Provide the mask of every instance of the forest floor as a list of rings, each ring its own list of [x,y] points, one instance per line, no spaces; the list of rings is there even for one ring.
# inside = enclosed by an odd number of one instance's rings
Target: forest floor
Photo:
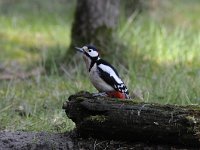
[[[63,104],[69,96],[79,91],[84,90],[92,92],[96,92],[95,88],[91,85],[87,76],[82,60],[75,62],[73,67],[60,64],[60,61],[66,52],[70,43],[71,26],[73,21],[75,6],[75,0],[60,0],[59,2],[54,0],[1,0],[0,3],[0,132],[1,143],[9,145],[9,140],[4,140],[6,135],[12,140],[13,132],[19,133],[19,142],[24,143],[23,139],[37,135],[42,131],[44,136],[50,136],[59,139],[58,133],[62,133],[72,130],[75,126],[73,122],[67,118],[65,112],[61,109]],[[165,104],[188,105],[200,105],[200,55],[199,51],[200,43],[200,21],[199,17],[200,11],[200,4],[199,0],[179,0],[175,1],[165,1],[164,6],[149,12],[143,12],[136,17],[134,13],[127,19],[121,14],[119,18],[119,24],[113,36],[123,45],[128,49],[123,51],[114,45],[110,45],[116,49],[116,53],[112,56],[105,56],[118,70],[128,87],[130,92],[142,97],[145,102],[152,102]],[[123,52],[124,58],[120,57]],[[4,131],[8,131],[7,135]]]
[[[145,149],[152,150],[156,149],[163,150],[169,149],[176,150],[180,150],[187,149],[180,146],[167,145],[157,144],[152,145],[152,144],[137,142],[131,142],[133,143],[122,141],[102,140],[90,138],[81,138],[76,136],[73,132],[69,133],[58,133],[54,134],[45,132],[21,132],[17,131],[19,132],[0,132],[0,150],[9,150],[13,149],[20,150],[27,150],[31,149],[38,150],[60,149],[69,150],[109,150],[113,149],[114,150],[122,150]]]
[[[71,28],[75,6],[75,0],[62,0],[58,2],[54,0],[33,1],[21,0],[16,1],[10,0],[2,0],[0,4],[0,76],[0,130],[21,131],[37,131],[62,132],[71,130],[74,126],[73,122],[66,118],[65,114],[61,108],[63,103],[70,95],[82,90],[96,92],[95,88],[91,85],[87,76],[83,62],[79,60],[72,66],[60,65],[59,62],[65,53],[70,43],[70,36]],[[185,0],[179,0],[175,1],[165,1],[163,6],[149,12],[144,12],[140,14],[135,18],[135,13],[127,19],[122,14],[119,18],[119,23],[114,36],[120,42],[128,49],[121,51],[119,47],[111,46],[116,49],[116,54],[105,56],[105,59],[110,61],[116,68],[129,89],[130,92],[139,96],[146,102],[150,102],[166,104],[189,105],[196,105],[200,104],[200,55],[199,51],[200,43],[200,33],[199,29],[200,23],[199,17],[200,11],[200,2],[196,0],[189,1]],[[123,53],[123,59],[119,56]]]

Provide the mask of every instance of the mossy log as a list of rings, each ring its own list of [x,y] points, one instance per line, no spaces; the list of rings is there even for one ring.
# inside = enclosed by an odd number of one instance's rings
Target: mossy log
[[[194,106],[187,106],[165,105],[149,103],[133,100],[125,100],[113,99],[105,97],[93,97],[90,93],[82,92],[77,94],[70,96],[68,101],[64,103],[63,108],[66,112],[67,116],[73,120],[76,124],[77,132],[82,136],[99,138],[104,139],[120,140],[133,141],[140,141],[148,143],[160,143],[178,145],[183,145],[196,147],[200,147],[200,107]]]

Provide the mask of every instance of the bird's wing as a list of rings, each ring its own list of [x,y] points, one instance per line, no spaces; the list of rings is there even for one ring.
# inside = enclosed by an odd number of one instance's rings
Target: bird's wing
[[[113,87],[116,91],[118,91],[128,94],[128,91],[125,85],[118,75],[117,71],[109,64],[110,65],[104,63],[104,64],[102,63],[98,65],[98,69],[100,70],[99,73],[100,73],[100,77],[107,83]]]

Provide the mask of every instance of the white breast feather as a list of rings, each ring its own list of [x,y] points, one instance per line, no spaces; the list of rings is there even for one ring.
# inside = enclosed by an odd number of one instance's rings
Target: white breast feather
[[[97,65],[95,63],[93,67],[92,67],[90,72],[89,73],[89,77],[92,83],[98,91],[103,92],[113,91],[114,89],[113,87],[108,84],[103,80],[100,78],[99,73],[97,69]]]

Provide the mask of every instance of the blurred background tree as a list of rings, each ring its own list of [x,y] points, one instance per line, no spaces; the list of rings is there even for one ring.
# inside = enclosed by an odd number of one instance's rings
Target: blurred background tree
[[[101,49],[101,53],[113,53],[115,48],[111,45],[120,45],[119,41],[118,41],[113,33],[113,32],[118,24],[120,13],[124,12],[125,18],[129,18],[137,9],[138,13],[144,9],[153,9],[158,6],[159,2],[158,0],[149,0],[148,2],[143,0],[130,0],[126,1],[114,0],[77,0],[77,4],[76,7],[74,20],[72,28],[71,39],[71,44],[68,51],[67,50],[66,57],[68,58],[73,54],[75,53],[74,47],[77,46],[82,46],[86,44],[91,44]],[[110,52],[104,52],[109,49]]]
[[[74,47],[77,46],[82,46],[86,44],[93,44],[97,46],[98,47],[104,47],[107,45],[109,45],[112,40],[112,33],[117,24],[118,19],[120,11],[120,0],[78,0],[77,2],[75,16],[73,25],[72,29],[71,40],[71,45],[67,54],[68,55],[69,55],[74,52]]]

